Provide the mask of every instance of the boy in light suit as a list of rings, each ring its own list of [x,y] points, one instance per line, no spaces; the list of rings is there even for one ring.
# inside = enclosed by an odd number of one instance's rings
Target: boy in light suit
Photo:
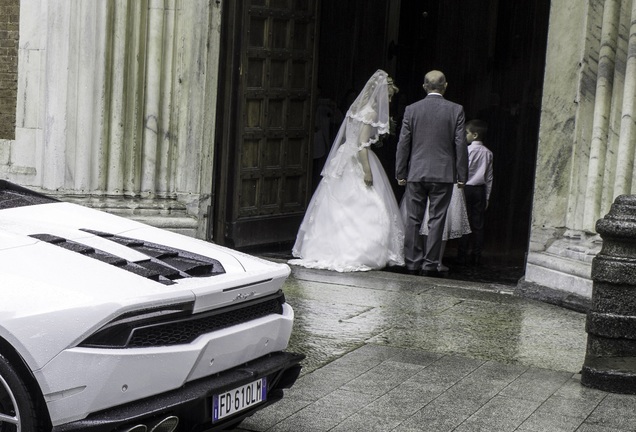
[[[457,264],[463,264],[470,263],[480,266],[484,240],[484,232],[485,212],[487,208],[492,188],[493,176],[493,154],[484,144],[488,128],[486,122],[476,119],[466,123],[466,137],[468,145],[468,178],[464,188],[469,222],[472,233],[462,237],[458,250]],[[472,242],[472,253],[468,253]]]

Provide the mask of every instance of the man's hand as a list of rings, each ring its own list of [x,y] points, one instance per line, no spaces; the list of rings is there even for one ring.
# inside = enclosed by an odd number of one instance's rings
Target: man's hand
[[[457,186],[459,189],[463,189],[465,184],[463,182],[459,182],[458,180],[457,185]]]
[[[397,182],[398,180],[398,185],[401,186],[405,186],[407,182],[407,180],[405,179],[398,179]]]

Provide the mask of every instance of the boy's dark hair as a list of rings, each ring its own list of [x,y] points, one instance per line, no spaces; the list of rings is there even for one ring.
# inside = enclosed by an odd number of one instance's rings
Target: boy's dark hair
[[[483,121],[478,119],[474,119],[466,123],[465,128],[470,131],[478,134],[479,141],[484,141],[487,135],[488,127],[487,123]]]

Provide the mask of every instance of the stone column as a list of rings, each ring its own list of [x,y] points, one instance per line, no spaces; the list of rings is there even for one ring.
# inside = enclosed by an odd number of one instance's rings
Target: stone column
[[[220,35],[223,2],[206,0],[55,0],[21,0],[17,106],[15,140],[0,140],[0,177],[67,200],[98,208],[176,231],[205,238],[208,225],[207,218],[211,202]]]
[[[634,162],[636,155],[636,121],[634,114],[636,103],[636,0],[599,0],[584,2],[585,6],[562,0],[553,0],[552,5],[541,124],[533,210],[532,230],[524,283],[544,287],[569,295],[580,296],[588,300],[592,295],[591,261],[601,248],[601,238],[595,233],[595,222],[607,212],[617,196],[636,193]]]
[[[629,32],[625,77],[624,95],[619,136],[618,152],[615,183],[613,191],[617,194],[626,194],[633,190],[636,190],[634,183],[634,164],[636,140],[636,1],[632,3],[631,18],[631,24]]]
[[[602,32],[596,86],[596,97],[594,111],[591,146],[588,165],[587,185],[585,197],[584,226],[591,227],[598,218],[601,208],[602,190],[608,142],[608,135],[610,124],[610,115],[612,107],[612,99],[618,38],[620,10],[620,0],[606,0],[603,15]]]
[[[636,394],[636,195],[621,195],[615,201],[609,213],[596,223],[596,229],[603,239],[603,245],[600,253],[594,258],[592,266],[593,291],[591,308],[588,313],[586,329],[588,333],[587,350],[581,380],[583,385],[611,392]]]

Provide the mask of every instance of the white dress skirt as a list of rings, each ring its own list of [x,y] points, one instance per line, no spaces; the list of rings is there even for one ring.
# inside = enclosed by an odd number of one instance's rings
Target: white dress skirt
[[[384,268],[389,265],[403,266],[404,262],[403,242],[404,238],[404,227],[399,208],[388,179],[377,156],[369,148],[368,153],[369,163],[373,177],[373,186],[365,186],[363,170],[357,155],[358,150],[353,143],[345,143],[339,149],[336,164],[341,167],[341,175],[323,177],[309,204],[292,251],[294,258],[288,263],[309,268],[334,270],[340,272],[365,271]]]
[[[467,212],[465,197],[463,189],[457,187],[457,185],[454,185],[450,204],[448,209],[442,237],[443,241],[462,237],[464,235],[471,233]],[[421,235],[427,236],[429,232],[428,227],[429,214],[427,204],[425,211],[422,224],[420,230]],[[404,222],[406,219],[406,209],[402,202],[400,205],[400,209]]]
[[[447,213],[442,240],[445,241],[452,239],[459,238],[467,234],[471,233],[471,231],[467,213],[465,197],[463,189],[454,185],[450,204]],[[428,206],[426,207],[423,222],[420,230],[420,234],[428,236],[428,221],[429,217],[428,212]]]

